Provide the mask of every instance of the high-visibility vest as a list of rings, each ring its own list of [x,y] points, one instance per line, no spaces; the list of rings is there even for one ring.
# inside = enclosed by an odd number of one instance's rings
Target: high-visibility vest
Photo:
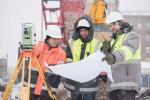
[[[119,89],[131,90],[135,90],[135,91],[139,92],[139,83],[141,68],[141,62],[140,64],[141,58],[141,53],[140,40],[138,34],[131,32],[133,33],[123,33],[119,34],[115,41],[114,38],[111,42],[112,47],[113,51],[112,53],[115,55],[116,59],[117,60],[115,64],[113,64],[111,68],[112,72],[112,74],[114,81],[115,82],[111,83],[110,88],[108,90],[109,92],[112,91]],[[134,36],[136,37],[131,37]]]
[[[39,42],[38,44],[34,46],[33,51],[33,58],[38,58],[39,61],[41,65],[44,72],[49,72],[46,69],[45,65],[44,64],[45,61],[47,64],[53,64],[51,65],[55,64],[54,65],[61,63],[65,63],[66,61],[66,55],[65,51],[60,48],[61,47],[53,48],[49,49],[49,46],[43,42]],[[33,81],[37,81],[35,82],[37,83],[33,82],[33,85],[31,82],[31,84],[32,88],[36,88],[34,90],[34,94],[40,95],[42,89],[44,89],[42,78],[41,78],[39,74],[38,77],[35,75],[36,76],[32,76],[32,72],[31,75],[31,81],[32,83],[32,78],[35,79],[38,79]],[[37,66],[38,66],[35,60],[36,59],[32,59],[31,65],[32,65],[31,71],[36,72],[38,71]],[[36,78],[34,78],[32,77],[36,77]]]
[[[85,83],[81,83],[74,81],[73,81],[69,79],[65,79],[65,83],[64,86],[68,89],[72,91],[77,91],[85,93],[96,93],[98,91],[99,79],[100,78],[96,78],[90,81]],[[70,40],[69,43],[71,50],[73,58],[72,61],[75,62],[80,60],[80,55],[83,49],[82,46],[84,43],[80,40],[82,39],[80,39],[73,41],[74,40]],[[84,57],[86,57],[98,50],[100,49],[100,42],[98,40],[94,39],[92,40],[86,44],[85,52],[84,53]],[[69,60],[71,60],[70,58]],[[68,62],[68,59],[67,60]]]
[[[80,40],[82,39],[79,39],[75,41],[73,41],[72,38],[69,42],[70,47],[72,52],[73,58],[73,62],[81,60],[80,59],[80,55],[82,50],[82,46],[84,43]],[[84,53],[84,57],[86,57],[95,52],[100,48],[100,42],[98,40],[94,39],[92,41],[87,43],[86,46],[85,52]]]
[[[120,33],[122,34],[118,36],[117,40],[114,40],[114,38],[111,42],[111,46],[112,45],[114,44],[113,51],[119,51],[120,50],[124,52],[125,56],[124,62],[125,61],[126,61],[134,59],[141,59],[141,48],[139,45],[139,48],[135,51],[137,52],[131,53],[133,52],[129,49],[131,48],[129,48],[125,45],[122,45],[123,41],[127,38],[128,34],[129,34],[133,34],[131,33],[125,34],[127,33]]]

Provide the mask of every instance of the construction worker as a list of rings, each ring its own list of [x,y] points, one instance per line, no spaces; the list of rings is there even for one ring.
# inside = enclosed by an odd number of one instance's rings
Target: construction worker
[[[66,54],[64,50],[61,50],[63,49],[59,47],[59,42],[62,37],[61,33],[61,29],[58,26],[54,25],[49,27],[46,32],[46,38],[44,42],[40,42],[36,45],[33,48],[33,59],[35,58],[38,58],[38,60],[40,63],[44,72],[46,79],[46,81],[50,84],[52,88],[57,88],[59,84],[60,80],[60,77],[47,70],[45,66],[45,62],[50,65],[55,65],[61,63],[65,63],[66,61]],[[46,87],[42,84],[44,84],[39,74],[37,66],[38,66],[36,62],[33,60],[31,65],[32,65],[31,72],[31,77],[30,94],[30,100],[51,100],[49,96]],[[25,85],[27,85],[27,78],[25,78],[24,86]],[[28,75],[28,72],[27,73]]]
[[[109,93],[109,100],[135,100],[135,97],[138,92],[139,94],[139,84],[140,76],[141,64],[140,60],[141,58],[140,41],[139,34],[133,32],[133,26],[132,26],[127,22],[124,21],[124,17],[118,12],[111,12],[108,16],[106,20],[106,22],[109,26],[111,31],[112,31],[112,38],[110,41],[107,37],[106,39],[105,37],[106,41],[104,41],[101,49],[105,56],[102,60],[102,61],[106,61],[109,65],[111,65],[112,74],[114,81],[112,84],[111,82],[108,89]]]
[[[98,50],[99,50],[99,41],[94,38],[93,39],[94,32],[91,18],[87,15],[83,15],[83,16],[79,18],[75,24],[74,29],[73,37],[70,41],[69,39],[69,46],[67,48],[67,61],[70,62],[75,62],[81,60]],[[71,95],[72,100],[95,100],[96,93],[98,90],[99,79],[98,77],[88,82],[82,83],[77,82],[69,79],[65,79],[64,87],[65,86],[69,91],[70,89]]]

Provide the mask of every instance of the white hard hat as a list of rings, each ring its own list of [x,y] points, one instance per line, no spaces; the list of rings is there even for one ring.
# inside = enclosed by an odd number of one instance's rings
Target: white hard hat
[[[77,25],[77,29],[79,27],[88,27],[89,29],[90,25],[89,23],[86,19],[83,19],[79,20],[79,21]]]
[[[46,33],[46,35],[51,37],[54,38],[62,38],[61,30],[59,26],[55,25],[52,25],[48,27]]]
[[[112,24],[110,23],[114,22],[121,20],[124,20],[123,16],[118,12],[111,12],[106,19],[106,24]]]

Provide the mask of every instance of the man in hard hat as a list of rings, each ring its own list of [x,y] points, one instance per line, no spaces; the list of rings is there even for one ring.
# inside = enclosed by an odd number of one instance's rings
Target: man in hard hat
[[[55,65],[61,63],[65,63],[66,61],[66,54],[64,50],[63,51],[61,47],[59,47],[59,42],[62,37],[61,32],[61,31],[60,27],[54,25],[49,27],[46,32],[46,38],[44,42],[40,42],[36,45],[34,46],[33,51],[33,59],[35,58],[37,58],[41,65],[45,75],[46,79],[46,81],[50,84],[52,88],[57,88],[59,84],[60,80],[60,77],[47,70],[45,64],[46,63],[50,65]],[[38,66],[36,62],[33,60],[32,61],[31,76],[30,93],[30,100],[51,100],[47,92],[47,90],[45,86],[42,84],[44,84],[39,74],[37,66]],[[25,85],[27,85],[27,78],[25,78],[24,86]]]
[[[103,44],[101,49],[105,56],[102,60],[102,61],[106,61],[109,65],[111,65],[112,74],[114,81],[114,83],[111,83],[108,89],[109,93],[109,100],[135,100],[135,97],[138,92],[139,94],[139,86],[140,74],[141,66],[140,62],[141,58],[140,41],[140,38],[138,33],[133,32],[133,26],[132,26],[127,22],[125,22],[123,16],[118,12],[111,12],[108,16],[106,20],[106,22],[109,26],[111,31],[112,31],[112,35],[111,40],[107,38],[106,37],[106,41],[103,41]]]
[[[74,28],[74,32],[73,37],[70,41],[69,39],[69,45],[67,49],[67,61],[70,62],[75,62],[81,60],[98,50],[99,50],[100,47],[98,46],[100,45],[99,41],[94,38],[93,37],[94,33],[93,26],[91,19],[88,15],[83,15],[85,16],[80,17],[75,24]],[[95,100],[95,96],[97,91],[98,91],[99,78],[98,77],[88,82],[82,83],[77,82],[72,80],[66,79],[65,80],[65,84],[64,84],[67,89],[70,90],[72,99],[70,100]]]

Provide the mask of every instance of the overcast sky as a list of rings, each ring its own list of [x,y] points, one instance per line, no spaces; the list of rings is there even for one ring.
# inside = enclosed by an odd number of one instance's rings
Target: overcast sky
[[[17,59],[17,52],[19,45],[19,41],[21,41],[22,22],[26,22],[35,23],[36,31],[39,35],[40,34],[41,16],[41,6],[40,1],[42,0],[0,0],[0,58],[6,57],[6,54],[8,54],[8,69],[9,69],[15,66]]]
[[[13,68],[17,60],[17,50],[19,46],[19,41],[21,41],[22,22],[27,22],[34,23],[35,25],[35,29],[37,34],[39,35],[37,40],[41,39],[40,38],[41,26],[41,0],[0,0],[0,58],[6,57],[7,53],[8,55],[8,69]],[[119,7],[121,12],[129,12],[127,13],[136,12],[141,13],[143,12],[150,13],[150,8],[149,3],[150,5],[150,0],[120,0],[120,5]],[[114,0],[105,0],[108,2]]]
[[[150,6],[149,6],[150,4],[150,0],[120,0],[119,5],[119,10],[125,14],[135,14],[146,15],[150,15]]]

